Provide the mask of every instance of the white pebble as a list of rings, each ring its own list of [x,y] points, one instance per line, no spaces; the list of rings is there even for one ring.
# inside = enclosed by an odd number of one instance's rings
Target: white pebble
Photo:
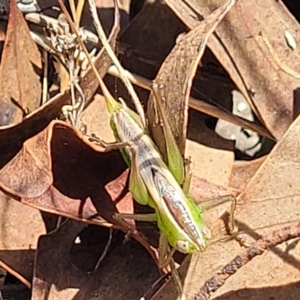
[[[290,32],[286,31],[285,30],[284,35],[285,39],[288,46],[293,50],[295,50],[297,46],[297,44],[293,36]]]

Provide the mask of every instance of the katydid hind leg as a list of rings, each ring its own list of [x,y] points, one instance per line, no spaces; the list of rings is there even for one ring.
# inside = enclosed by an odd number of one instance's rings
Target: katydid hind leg
[[[157,108],[163,123],[163,130],[166,142],[168,165],[169,169],[179,184],[182,184],[184,179],[184,165],[182,156],[179,149],[168,122],[162,103],[162,99],[161,90],[164,86],[160,86],[156,83],[153,83],[152,89],[156,103]]]
[[[235,225],[235,220],[234,215],[236,207],[237,201],[236,202],[236,197],[232,195],[227,195],[223,196],[217,197],[201,203],[198,206],[201,211],[205,211],[227,202],[231,202],[231,203],[228,220],[228,228],[230,235],[234,235],[237,231],[237,229]]]

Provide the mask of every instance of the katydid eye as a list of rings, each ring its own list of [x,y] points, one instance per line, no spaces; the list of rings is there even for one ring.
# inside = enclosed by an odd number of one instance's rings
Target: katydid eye
[[[203,235],[208,239],[212,238],[211,237],[211,231],[208,229],[210,228],[204,227],[202,230]]]
[[[188,241],[178,240],[176,243],[176,249],[182,253],[184,254],[188,253],[189,249],[189,243]]]

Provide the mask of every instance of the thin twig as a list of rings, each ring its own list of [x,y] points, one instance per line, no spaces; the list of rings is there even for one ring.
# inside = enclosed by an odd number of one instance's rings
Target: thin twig
[[[189,97],[189,107],[190,107],[196,110],[217,118],[220,118],[238,126],[254,131],[261,135],[271,139],[273,138],[265,128],[255,123],[238,116],[234,115],[230,112],[226,111],[223,109],[207,103],[198,99],[192,98],[194,97]],[[150,80],[136,74],[132,73],[127,70],[124,70],[124,75],[134,84],[147,90],[151,91],[152,89],[153,82]],[[114,64],[108,68],[107,72],[111,75],[120,78],[121,76],[118,70]]]
[[[8,265],[1,260],[0,261],[0,268],[1,268],[5,270],[9,273],[15,277],[27,287],[30,289],[31,289],[31,283],[26,279],[18,272],[16,271]]]
[[[77,26],[78,26],[78,23],[76,11],[74,0],[70,0],[68,1],[70,6],[72,16],[74,21]]]
[[[205,282],[205,283],[198,293],[195,295],[194,300],[206,300],[210,299],[211,294],[217,291],[220,287],[224,285],[228,278],[237,272],[241,267],[245,265],[251,260],[255,257],[262,254],[269,248],[295,238],[300,237],[300,223],[297,223],[274,231],[270,234],[264,236],[255,242],[248,248],[238,255],[229,263],[224,267],[214,276]]]
[[[82,15],[83,10],[85,2],[84,0],[79,0],[77,5],[76,12],[76,16],[78,24],[79,26],[80,22]]]
[[[129,93],[132,98],[133,102],[140,117],[144,128],[146,128],[146,121],[144,111],[139,99],[130,81],[127,77],[125,71],[119,61],[111,47],[107,39],[106,35],[100,22],[98,17],[96,5],[94,0],[88,0],[92,17],[94,22],[95,27],[99,37],[105,49],[113,62],[119,71],[121,80],[123,81]],[[116,1],[115,4],[116,6]]]
[[[94,269],[94,272],[96,272],[98,268],[99,267],[101,262],[105,257],[107,254],[110,247],[112,240],[112,236],[113,230],[111,227],[109,230],[109,236],[105,247],[96,265]]]

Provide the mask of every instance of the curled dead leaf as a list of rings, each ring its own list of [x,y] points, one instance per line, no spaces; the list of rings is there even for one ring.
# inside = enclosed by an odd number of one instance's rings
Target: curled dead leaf
[[[188,33],[180,38],[162,65],[154,81],[164,86],[165,108],[167,118],[174,136],[179,146],[181,153],[184,154],[185,148],[188,103],[190,95],[193,80],[200,60],[203,54],[208,38],[233,5],[234,1],[232,0],[223,5],[221,8],[216,10],[199,23],[199,24]],[[166,157],[166,151],[164,143],[164,135],[160,126],[152,126],[150,129],[154,140],[164,157]],[[153,96],[151,93],[148,102],[147,116],[150,124],[155,124],[155,110],[153,104]]]

